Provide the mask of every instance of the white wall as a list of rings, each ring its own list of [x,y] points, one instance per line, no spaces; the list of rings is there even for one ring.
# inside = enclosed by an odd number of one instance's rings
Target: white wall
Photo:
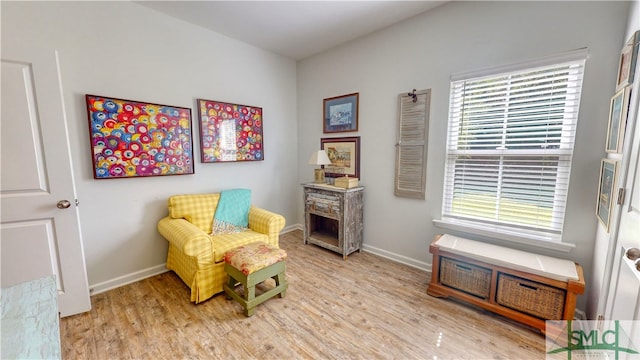
[[[278,56],[128,2],[1,2],[2,41],[19,41],[26,46],[39,46],[59,49],[65,104],[69,125],[89,283],[103,288],[163,268],[167,245],[155,229],[156,221],[166,215],[166,198],[172,194],[217,191],[231,187],[252,188],[254,203],[285,215],[288,226],[302,223],[301,189],[298,183],[312,181],[313,167],[305,163],[309,153],[318,148],[322,132],[322,99],[352,92],[360,92],[360,132],[330,135],[335,136],[362,136],[361,183],[367,187],[365,201],[365,248],[420,267],[430,268],[429,241],[444,230],[433,226],[431,220],[440,216],[444,154],[450,74],[529,59],[587,46],[591,53],[587,67],[564,239],[578,246],[569,254],[541,252],[578,261],[586,268],[588,296],[592,298],[593,276],[599,270],[591,264],[597,225],[594,209],[599,160],[603,155],[608,110],[629,4],[621,2],[494,2],[452,2],[430,12],[297,63]],[[202,164],[197,156],[199,149],[198,131],[194,131],[195,175],[97,181],[93,180],[84,95],[88,93],[195,108],[196,97],[263,106],[265,125],[265,162]],[[427,201],[394,198],[393,183],[397,94],[415,89],[433,89],[429,142]],[[584,308],[586,296],[581,296],[578,306]]]
[[[592,272],[593,286],[589,288],[588,297],[593,300],[590,301],[586,310],[588,317],[594,319],[600,314],[604,314],[604,310],[605,300],[601,297],[606,294],[608,287],[607,281],[610,274],[610,269],[606,269],[607,261],[612,261],[612,259],[607,259],[608,255],[613,256],[609,252],[615,249],[612,247],[614,230],[607,232],[605,228],[598,222],[594,249],[593,268]],[[631,5],[628,15],[626,30],[617,43],[620,51],[635,32],[640,30],[640,0],[634,0]],[[615,229],[619,220],[619,216],[620,206],[614,206],[614,212],[611,217],[611,229]],[[618,161],[622,160],[622,154],[607,154],[602,156]],[[636,76],[634,83],[636,89],[640,83],[640,77]],[[627,134],[631,133],[632,126],[627,125]],[[621,170],[618,179],[623,179]],[[627,135],[625,138],[630,139]],[[610,96],[614,96],[613,92]]]
[[[598,182],[599,160],[603,155],[610,97],[613,91],[619,51],[629,4],[622,2],[450,2],[434,10],[298,63],[298,149],[304,156],[318,148],[322,132],[322,99],[352,92],[360,92],[359,133],[329,134],[333,136],[361,136],[361,184],[365,186],[365,249],[392,257],[418,267],[430,268],[431,260],[428,245],[435,235],[447,231],[432,225],[432,219],[440,218],[449,94],[449,78],[451,74],[528,60],[588,46],[591,55],[587,62],[564,232],[564,241],[577,245],[569,254],[519,246],[523,249],[574,260],[584,266],[588,290],[591,285],[592,259],[597,221],[594,212]],[[393,190],[397,112],[397,95],[414,89],[432,89],[429,132],[427,182],[427,199],[423,201],[394,197]],[[312,181],[312,171],[302,155],[299,159],[298,176],[301,182]],[[586,296],[580,296],[578,308],[585,308]],[[297,220],[302,223],[303,213],[300,207]],[[473,234],[459,234],[477,239]]]
[[[156,231],[156,222],[167,214],[166,197],[180,193],[214,192],[233,187],[252,188],[254,204],[282,214],[287,218],[287,225],[296,224],[298,199],[291,195],[297,186],[296,123],[296,65],[293,61],[172,18],[134,3],[126,2],[26,2],[14,3],[2,1],[2,42],[19,41],[25,46],[49,47],[59,49],[64,101],[68,117],[72,159],[75,174],[84,247],[90,286],[101,288],[118,285],[125,281],[164,269],[166,259],[167,243]],[[86,93],[192,108],[194,135],[195,175],[143,178],[100,180],[93,179],[87,115],[84,97]],[[263,107],[265,160],[260,162],[201,164],[199,157],[199,136],[195,102],[198,97]]]

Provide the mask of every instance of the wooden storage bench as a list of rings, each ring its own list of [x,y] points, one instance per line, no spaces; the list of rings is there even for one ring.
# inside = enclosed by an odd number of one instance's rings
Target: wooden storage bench
[[[536,328],[545,333],[545,320],[571,320],[574,316],[577,295],[583,294],[585,285],[582,267],[574,262],[507,248],[445,234],[437,236],[428,249],[433,255],[432,278],[427,290],[428,294],[437,297],[453,297],[483,308]]]

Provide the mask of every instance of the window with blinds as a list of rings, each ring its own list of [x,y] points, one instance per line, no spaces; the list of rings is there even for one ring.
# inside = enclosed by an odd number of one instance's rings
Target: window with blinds
[[[451,86],[443,207],[443,219],[447,218],[500,227],[524,229],[551,234],[551,238],[558,238],[562,232],[579,107],[586,52],[572,55],[575,59],[505,72],[453,80]]]

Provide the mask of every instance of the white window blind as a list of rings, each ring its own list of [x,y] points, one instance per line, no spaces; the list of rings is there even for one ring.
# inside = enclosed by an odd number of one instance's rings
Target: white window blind
[[[454,219],[502,227],[523,229],[560,235],[562,231],[569,183],[570,170],[576,130],[585,60],[585,56],[579,59],[553,64],[452,81],[451,88],[443,205],[443,219]]]

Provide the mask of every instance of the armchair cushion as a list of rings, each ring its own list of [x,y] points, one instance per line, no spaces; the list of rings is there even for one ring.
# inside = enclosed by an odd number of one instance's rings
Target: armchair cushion
[[[210,194],[200,194],[178,195],[169,197],[169,216],[174,219],[178,219],[183,218],[209,235],[211,232],[212,219],[220,197],[220,193],[214,193]]]

